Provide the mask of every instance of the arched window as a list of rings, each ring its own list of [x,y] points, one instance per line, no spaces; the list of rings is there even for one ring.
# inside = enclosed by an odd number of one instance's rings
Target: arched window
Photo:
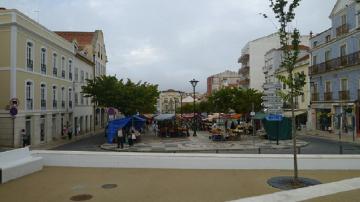
[[[47,109],[46,108],[46,86],[45,84],[41,84],[40,91],[41,108],[43,110]]]
[[[26,55],[27,70],[29,71],[33,71],[33,43],[29,42],[27,42]]]
[[[41,72],[42,74],[46,74],[46,50],[45,48],[41,48]]]
[[[53,109],[57,109],[57,87],[55,86],[54,85],[52,91],[53,105]]]
[[[26,110],[32,110],[33,108],[33,83],[31,81],[27,81],[26,83],[26,87],[25,91],[26,95]]]
[[[61,77],[64,78],[65,78],[65,59],[63,56],[61,59]]]
[[[53,76],[57,77],[58,72],[57,67],[57,54],[55,53],[53,53]]]
[[[69,60],[68,63],[69,78],[70,81],[72,81],[72,60]]]

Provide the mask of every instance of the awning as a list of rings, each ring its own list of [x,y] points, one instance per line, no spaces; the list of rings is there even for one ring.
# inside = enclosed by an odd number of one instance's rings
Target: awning
[[[303,114],[307,113],[307,111],[303,110],[299,111],[295,111],[294,113],[295,117]],[[290,111],[285,111],[283,114],[284,117],[289,117],[287,118],[292,117],[292,112]]]
[[[257,112],[254,117],[254,120],[260,120],[264,119],[267,115],[267,114],[261,112]]]
[[[171,120],[175,118],[175,114],[160,114],[157,116],[153,118],[157,121],[160,121]]]

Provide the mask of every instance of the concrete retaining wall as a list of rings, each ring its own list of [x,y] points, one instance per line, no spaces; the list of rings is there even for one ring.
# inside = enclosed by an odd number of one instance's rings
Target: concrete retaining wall
[[[42,157],[45,166],[85,167],[132,168],[156,168],[179,169],[274,169],[289,170],[293,169],[293,155],[237,154],[197,154],[163,153],[131,153],[109,152],[56,151],[33,150],[31,155]],[[360,155],[298,155],[299,169],[304,170],[360,170]]]

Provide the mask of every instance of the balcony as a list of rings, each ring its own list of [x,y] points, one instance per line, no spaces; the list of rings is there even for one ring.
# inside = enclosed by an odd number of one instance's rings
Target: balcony
[[[53,69],[53,75],[56,76],[57,76],[57,68],[55,66]]]
[[[41,109],[44,110],[46,109],[46,100],[43,100],[42,98],[41,103]]]
[[[312,93],[311,97],[311,101],[319,101],[319,93]]]
[[[46,74],[46,64],[41,64],[41,72],[42,74]]]
[[[314,65],[310,67],[310,75],[314,75],[323,73],[336,70],[341,68],[345,68],[346,67],[360,64],[360,51],[359,51],[351,54],[339,57],[322,63]]]
[[[65,70],[62,70],[61,73],[62,78],[65,78]]]
[[[69,108],[72,108],[72,101],[69,101]]]
[[[350,99],[350,95],[349,90],[345,91],[339,91],[339,100],[349,100]]]
[[[27,59],[27,70],[29,71],[33,71],[33,60],[29,59]]]
[[[344,24],[336,28],[336,33],[337,37],[341,36],[348,33],[349,32],[349,28],[348,24]]]
[[[245,75],[243,76],[249,75],[250,67],[248,66],[244,66],[239,70],[239,74]]]
[[[61,104],[61,105],[64,110],[65,106],[65,101],[62,101]]]
[[[325,92],[324,95],[324,100],[327,101],[331,101],[332,99],[332,97],[333,93],[331,92]]]
[[[53,100],[53,109],[56,109],[57,107],[57,101],[55,100]]]
[[[29,110],[33,110],[33,99],[26,99],[26,109]]]

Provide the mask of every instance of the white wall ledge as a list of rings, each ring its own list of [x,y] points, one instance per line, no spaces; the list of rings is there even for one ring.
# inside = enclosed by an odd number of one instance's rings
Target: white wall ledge
[[[293,155],[289,154],[225,154],[203,154],[181,153],[145,153],[101,152],[67,151],[59,151],[33,150],[32,155],[42,157],[45,166],[93,167],[122,168],[150,168],[185,169],[265,169],[272,169],[293,170]],[[298,159],[299,169],[304,170],[360,170],[360,155],[298,155]]]

